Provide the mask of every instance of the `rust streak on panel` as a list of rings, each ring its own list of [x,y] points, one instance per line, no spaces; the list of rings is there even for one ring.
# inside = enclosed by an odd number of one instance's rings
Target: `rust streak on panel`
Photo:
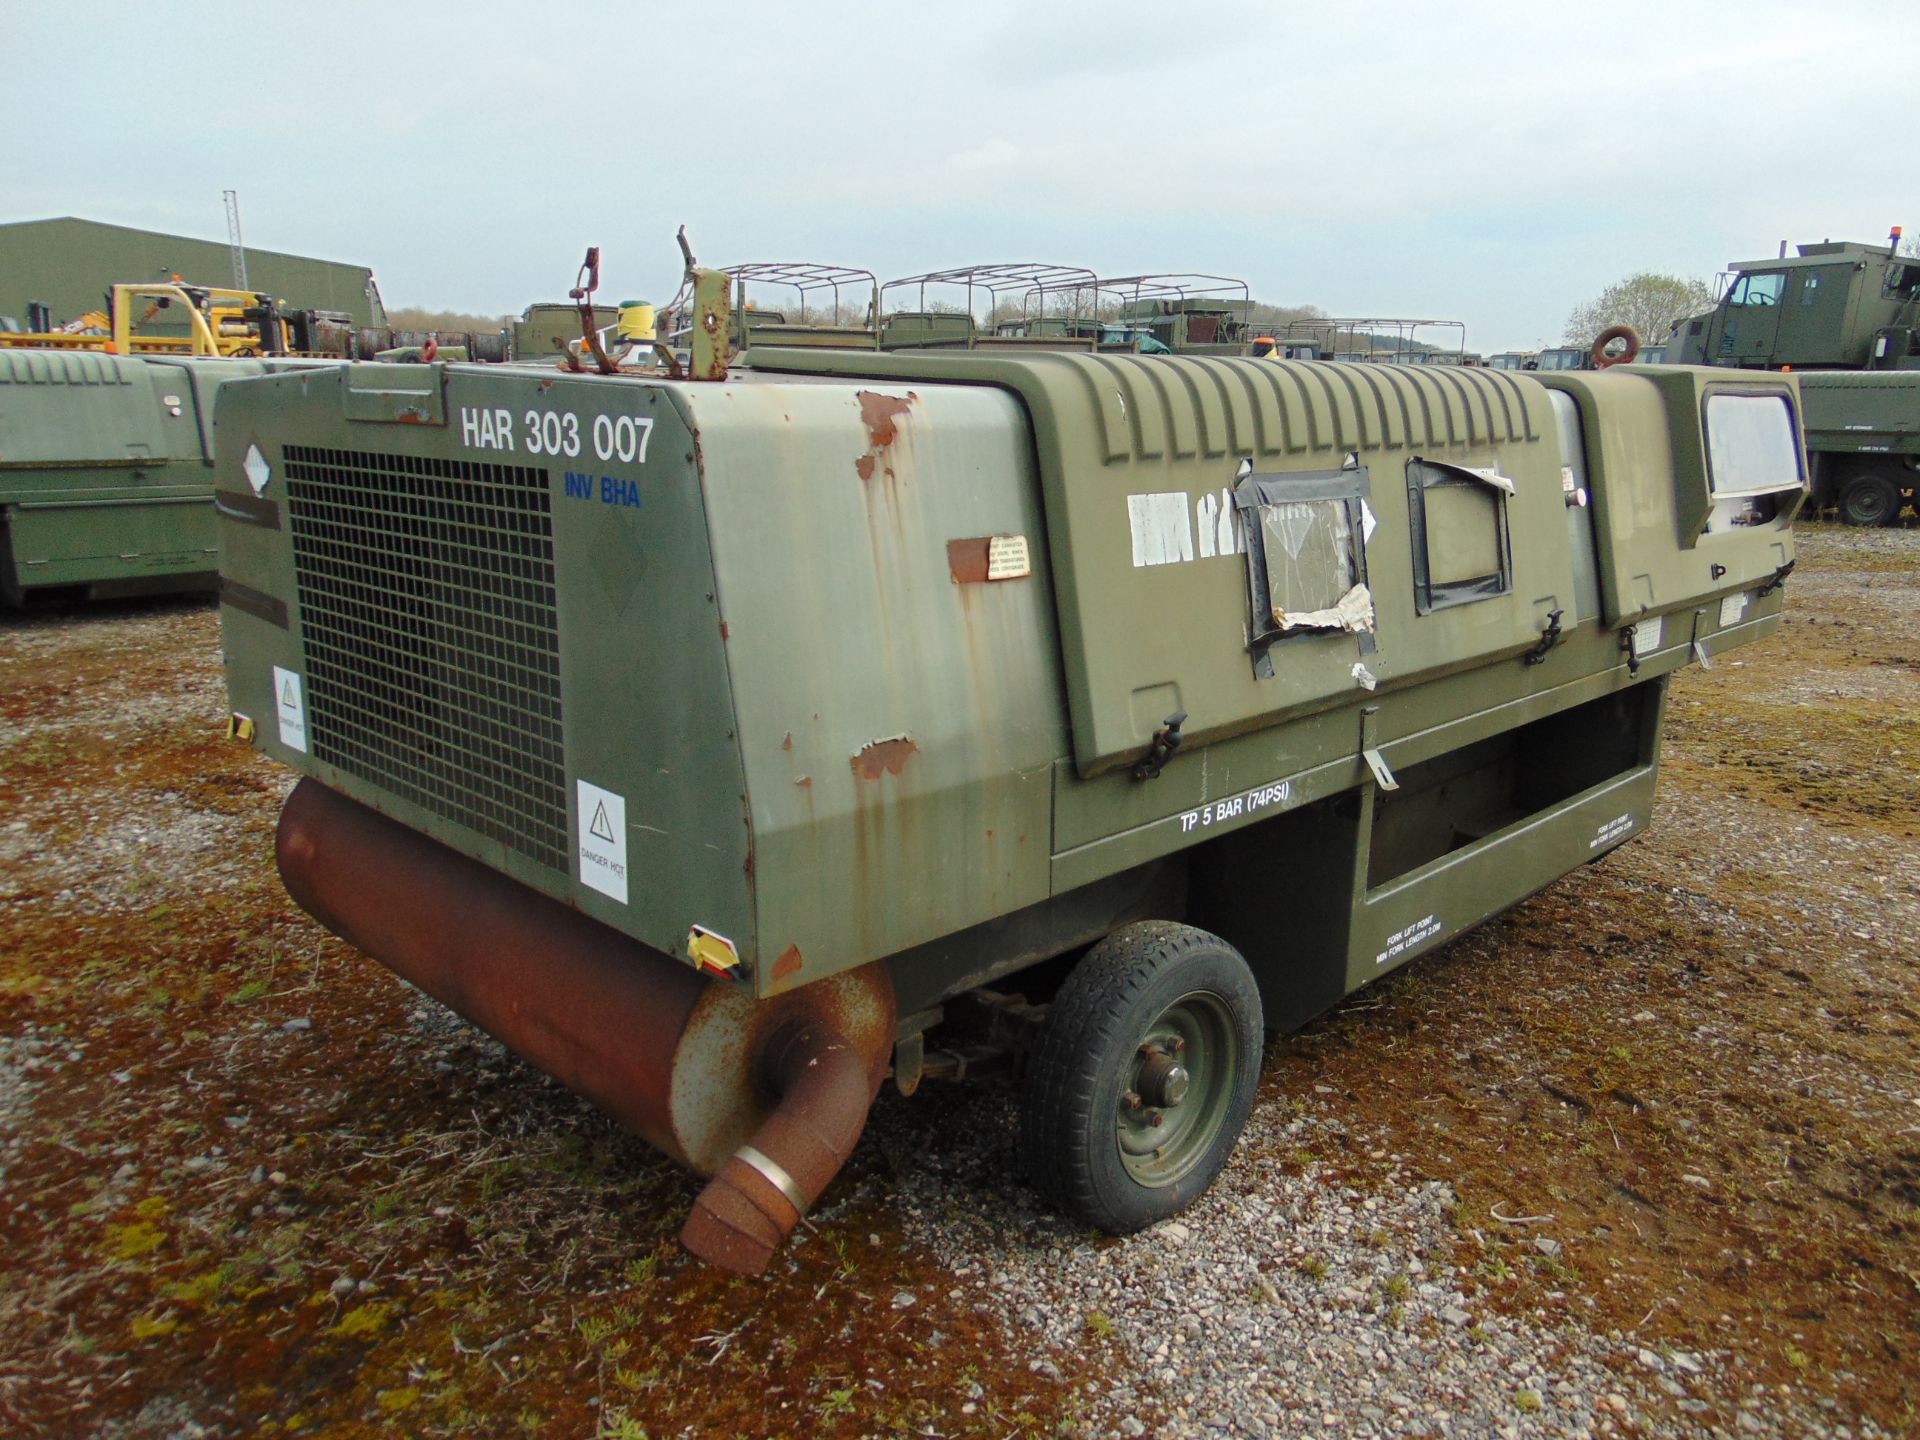
[[[802,953],[797,946],[790,944],[775,961],[772,972],[772,977],[776,982],[798,973],[803,967],[804,962]]]
[[[871,742],[850,759],[855,774],[870,781],[877,781],[883,773],[899,775],[908,761],[918,748],[915,742],[905,735]]]

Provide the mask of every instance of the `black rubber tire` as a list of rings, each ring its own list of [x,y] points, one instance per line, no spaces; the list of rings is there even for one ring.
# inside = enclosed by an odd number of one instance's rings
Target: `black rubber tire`
[[[1891,480],[1875,473],[1861,473],[1851,476],[1840,486],[1837,503],[1840,516],[1845,525],[1860,527],[1893,525],[1901,507],[1900,492]]]
[[[1206,1191],[1223,1167],[1246,1124],[1259,1078],[1264,1034],[1258,989],[1242,955],[1220,938],[1192,927],[1167,921],[1145,921],[1123,928],[1096,944],[1078,963],[1055,997],[1028,1067],[1022,1101],[1020,1148],[1024,1172],[1051,1202],[1075,1217],[1113,1234],[1129,1234],[1179,1212]],[[1230,1054],[1222,1064],[1211,1134],[1194,1131],[1198,1154],[1184,1172],[1156,1184],[1141,1183],[1122,1156],[1118,1114],[1144,1038],[1156,1023],[1189,998],[1218,1011],[1231,1033]]]

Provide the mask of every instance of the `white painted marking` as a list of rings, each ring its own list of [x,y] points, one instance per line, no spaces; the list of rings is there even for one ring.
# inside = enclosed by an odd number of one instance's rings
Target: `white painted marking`
[[[1414,949],[1442,933],[1444,925],[1436,915],[1430,914],[1387,937],[1387,947],[1376,955],[1376,965],[1405,956]]]
[[[243,459],[243,471],[250,486],[256,495],[263,493],[271,477],[270,466],[256,445],[250,445]]]
[[[1136,568],[1194,560],[1195,552],[1188,497],[1184,491],[1128,495],[1129,518],[1132,540],[1133,564]]]
[[[1632,815],[1628,812],[1601,824],[1597,829],[1595,838],[1590,841],[1589,849],[1594,850],[1616,843],[1632,832],[1635,823]]]
[[[1224,488],[1216,494],[1211,492],[1200,497],[1195,503],[1195,515],[1198,532],[1199,558],[1225,557],[1244,552],[1245,543],[1230,489]]]

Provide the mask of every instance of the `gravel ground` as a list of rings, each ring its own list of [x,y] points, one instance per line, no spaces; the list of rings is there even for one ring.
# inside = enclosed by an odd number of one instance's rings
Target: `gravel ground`
[[[996,1081],[883,1097],[854,1162],[762,1285],[723,1282],[670,1245],[693,1183],[495,1044],[316,931],[280,895],[266,855],[287,777],[225,741],[213,612],[181,603],[32,616],[0,634],[0,1423],[6,1433],[58,1436],[457,1435],[1601,1436],[1866,1437],[1918,1433],[1912,1359],[1920,1336],[1920,1072],[1911,995],[1920,987],[1919,532],[1808,531],[1780,637],[1675,685],[1660,802],[1649,834],[1271,1046],[1248,1136],[1213,1191],[1176,1220],[1121,1241],[1083,1232],[1043,1208],[1015,1172],[1013,1087]]]
[[[1331,1137],[1369,1148],[1385,1137],[1356,1134],[1317,1100],[1292,1106],[1267,1094],[1235,1159],[1210,1194],[1179,1218],[1118,1242],[1074,1231],[1013,1177],[1013,1108],[1004,1097],[967,1127],[976,1138],[919,1155],[902,1188],[908,1234],[953,1273],[951,1297],[986,1313],[1010,1313],[1047,1356],[1075,1352],[1092,1336],[1111,1335],[1128,1362],[1090,1392],[1085,1434],[1135,1436],[1567,1436],[1629,1435],[1882,1436],[1872,1421],[1848,1426],[1812,1396],[1741,1384],[1728,1354],[1647,1347],[1628,1336],[1501,1310],[1468,1289],[1466,1268],[1456,1263],[1455,1193],[1445,1180],[1416,1177],[1394,1153],[1372,1147],[1385,1184],[1373,1192],[1350,1187],[1317,1163],[1295,1170],[1272,1157]],[[895,1106],[876,1122],[883,1135],[910,1145],[922,1122]],[[1530,1249],[1550,1260],[1563,1254],[1563,1242],[1512,1217]],[[1056,1363],[1044,1355],[1027,1362],[1040,1371]]]

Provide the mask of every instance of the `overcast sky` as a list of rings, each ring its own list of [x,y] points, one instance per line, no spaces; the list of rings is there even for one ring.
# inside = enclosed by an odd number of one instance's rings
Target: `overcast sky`
[[[371,264],[389,303],[503,313],[564,294],[588,242],[603,247],[607,298],[665,298],[678,279],[673,230],[684,221],[703,263],[802,258],[869,268],[884,278],[976,261],[1041,260],[1119,274],[1190,269],[1245,277],[1263,301],[1317,304],[1336,314],[1460,318],[1479,352],[1556,342],[1571,308],[1638,269],[1709,277],[1729,260],[1775,254],[1780,240],[1883,238],[1891,224],[1920,225],[1907,132],[1920,45],[1920,2],[1464,0],[1315,3],[717,3],[677,5],[554,3],[113,4],[0,0],[1,221],[69,214],[220,240],[223,188],[238,189],[248,245]]]

